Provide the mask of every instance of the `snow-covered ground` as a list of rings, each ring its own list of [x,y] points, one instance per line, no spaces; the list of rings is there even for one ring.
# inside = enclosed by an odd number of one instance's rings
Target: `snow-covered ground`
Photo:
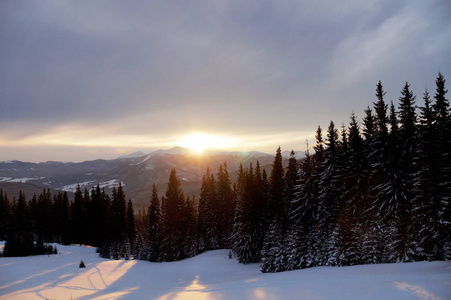
[[[227,250],[210,251],[193,258],[171,263],[152,263],[144,261],[124,260],[117,261],[102,259],[95,252],[95,248],[80,246],[64,246],[58,245],[59,255],[16,258],[0,258],[0,299],[170,299],[444,299],[451,299],[451,262],[425,262],[398,264],[368,265],[349,267],[323,267],[273,274],[261,274],[258,264],[241,265],[234,259],[229,259]],[[81,259],[87,264],[85,269],[78,268]]]

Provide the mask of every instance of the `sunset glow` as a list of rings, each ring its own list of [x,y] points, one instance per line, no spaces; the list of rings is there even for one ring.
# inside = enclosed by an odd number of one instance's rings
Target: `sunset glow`
[[[180,140],[179,145],[183,147],[191,149],[194,153],[201,153],[208,149],[228,149],[232,147],[236,144],[233,139],[224,137],[200,133],[194,133],[186,136]]]
[[[277,149],[305,151],[307,142],[314,146],[316,129],[320,124],[324,132],[331,119],[337,126],[349,124],[349,116],[354,110],[359,123],[364,116],[363,111],[374,98],[374,86],[381,79],[388,99],[398,100],[401,85],[408,80],[420,106],[422,89],[432,90],[435,85],[434,79],[439,70],[448,79],[451,73],[450,54],[451,34],[442,34],[451,24],[445,1],[424,1],[393,3],[389,1],[351,1],[345,5],[335,2],[290,1],[271,6],[257,1],[245,4],[232,1],[197,2],[186,5],[177,1],[118,3],[91,1],[72,1],[56,6],[55,1],[43,0],[25,4],[20,1],[2,1],[0,5],[8,16],[0,19],[0,71],[0,161],[18,160],[31,162],[109,159],[139,151],[145,153],[182,146],[201,154],[207,148],[238,152],[254,151],[272,153]]]

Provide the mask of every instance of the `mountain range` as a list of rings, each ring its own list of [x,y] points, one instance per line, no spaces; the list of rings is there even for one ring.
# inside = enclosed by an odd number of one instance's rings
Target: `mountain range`
[[[0,162],[0,187],[11,199],[18,196],[20,189],[30,200],[34,193],[39,194],[44,189],[49,189],[54,192],[67,191],[71,199],[78,183],[82,189],[90,189],[98,184],[110,194],[113,187],[122,184],[127,198],[130,198],[136,207],[147,207],[151,197],[152,184],[156,184],[160,196],[164,195],[171,168],[175,167],[180,180],[182,188],[186,196],[199,196],[202,177],[208,167],[214,175],[222,163],[226,162],[232,183],[236,178],[240,163],[247,168],[251,162],[255,166],[257,161],[270,174],[271,165],[274,159],[274,155],[254,151],[250,152],[234,152],[206,151],[201,154],[195,154],[189,149],[177,147],[167,150],[158,150],[148,154],[137,152],[111,160],[100,159],[78,163],[68,162],[58,162],[52,161],[37,163],[14,161]],[[286,151],[282,155],[287,158],[290,152]],[[302,156],[298,154],[298,158]]]

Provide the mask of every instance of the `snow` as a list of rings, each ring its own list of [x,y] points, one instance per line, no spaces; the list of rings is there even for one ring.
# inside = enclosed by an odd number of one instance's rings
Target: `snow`
[[[117,186],[121,183],[122,186],[125,186],[124,182],[121,181],[117,179],[115,179],[111,180],[102,182],[99,183],[100,188],[111,188]]]
[[[240,265],[235,259],[228,259],[228,250],[220,250],[210,251],[193,258],[171,263],[152,263],[145,261],[106,260],[99,257],[94,248],[82,246],[67,246],[57,245],[60,254],[56,255],[18,258],[0,258],[0,299],[7,299],[176,299],[451,299],[451,262],[424,262],[397,264],[368,265],[348,267],[323,267],[272,274],[264,274],[260,272],[259,264]],[[87,267],[81,270],[78,266],[82,259]]]
[[[119,156],[118,159],[137,158],[140,157],[147,155],[143,152],[141,151],[137,151],[135,152],[130,154]]]
[[[150,155],[147,155],[143,160],[136,164],[137,165],[139,165],[145,162],[151,158],[152,157],[151,153]]]
[[[10,177],[0,177],[0,182],[20,183],[28,183],[26,182],[37,180],[44,179],[44,177],[32,178],[14,178],[14,179]]]
[[[94,185],[95,183],[95,181],[87,181],[83,182],[67,185],[60,188],[58,189],[60,190],[75,193],[76,190],[78,185],[79,185],[82,190],[86,187],[89,187]]]
[[[124,187],[125,183],[117,179],[113,179],[111,180],[100,182],[98,182],[94,180],[77,183],[64,186],[57,189],[60,190],[75,193],[76,189],[79,184],[82,191],[84,188],[88,188],[95,187],[98,183],[100,188],[111,188],[119,185],[120,182]]]

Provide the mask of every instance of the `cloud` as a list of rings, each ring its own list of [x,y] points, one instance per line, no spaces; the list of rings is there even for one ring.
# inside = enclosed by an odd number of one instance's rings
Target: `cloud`
[[[377,81],[387,82],[388,98],[396,99],[404,81],[408,80],[413,88],[433,87],[437,72],[450,73],[451,22],[448,17],[449,5],[446,1],[348,1],[341,3],[330,1],[287,1],[281,2],[257,1],[162,2],[134,1],[129,3],[105,1],[86,1],[66,2],[46,0],[36,2],[6,1],[0,4],[0,136],[12,143],[45,136],[54,144],[62,140],[56,133],[65,132],[75,140],[72,144],[106,144],[110,138],[139,144],[137,137],[164,144],[160,137],[181,136],[190,131],[203,131],[261,137],[282,132],[314,132],[318,125],[327,126],[330,120],[347,123],[352,109],[358,114],[374,100],[374,88]]]

